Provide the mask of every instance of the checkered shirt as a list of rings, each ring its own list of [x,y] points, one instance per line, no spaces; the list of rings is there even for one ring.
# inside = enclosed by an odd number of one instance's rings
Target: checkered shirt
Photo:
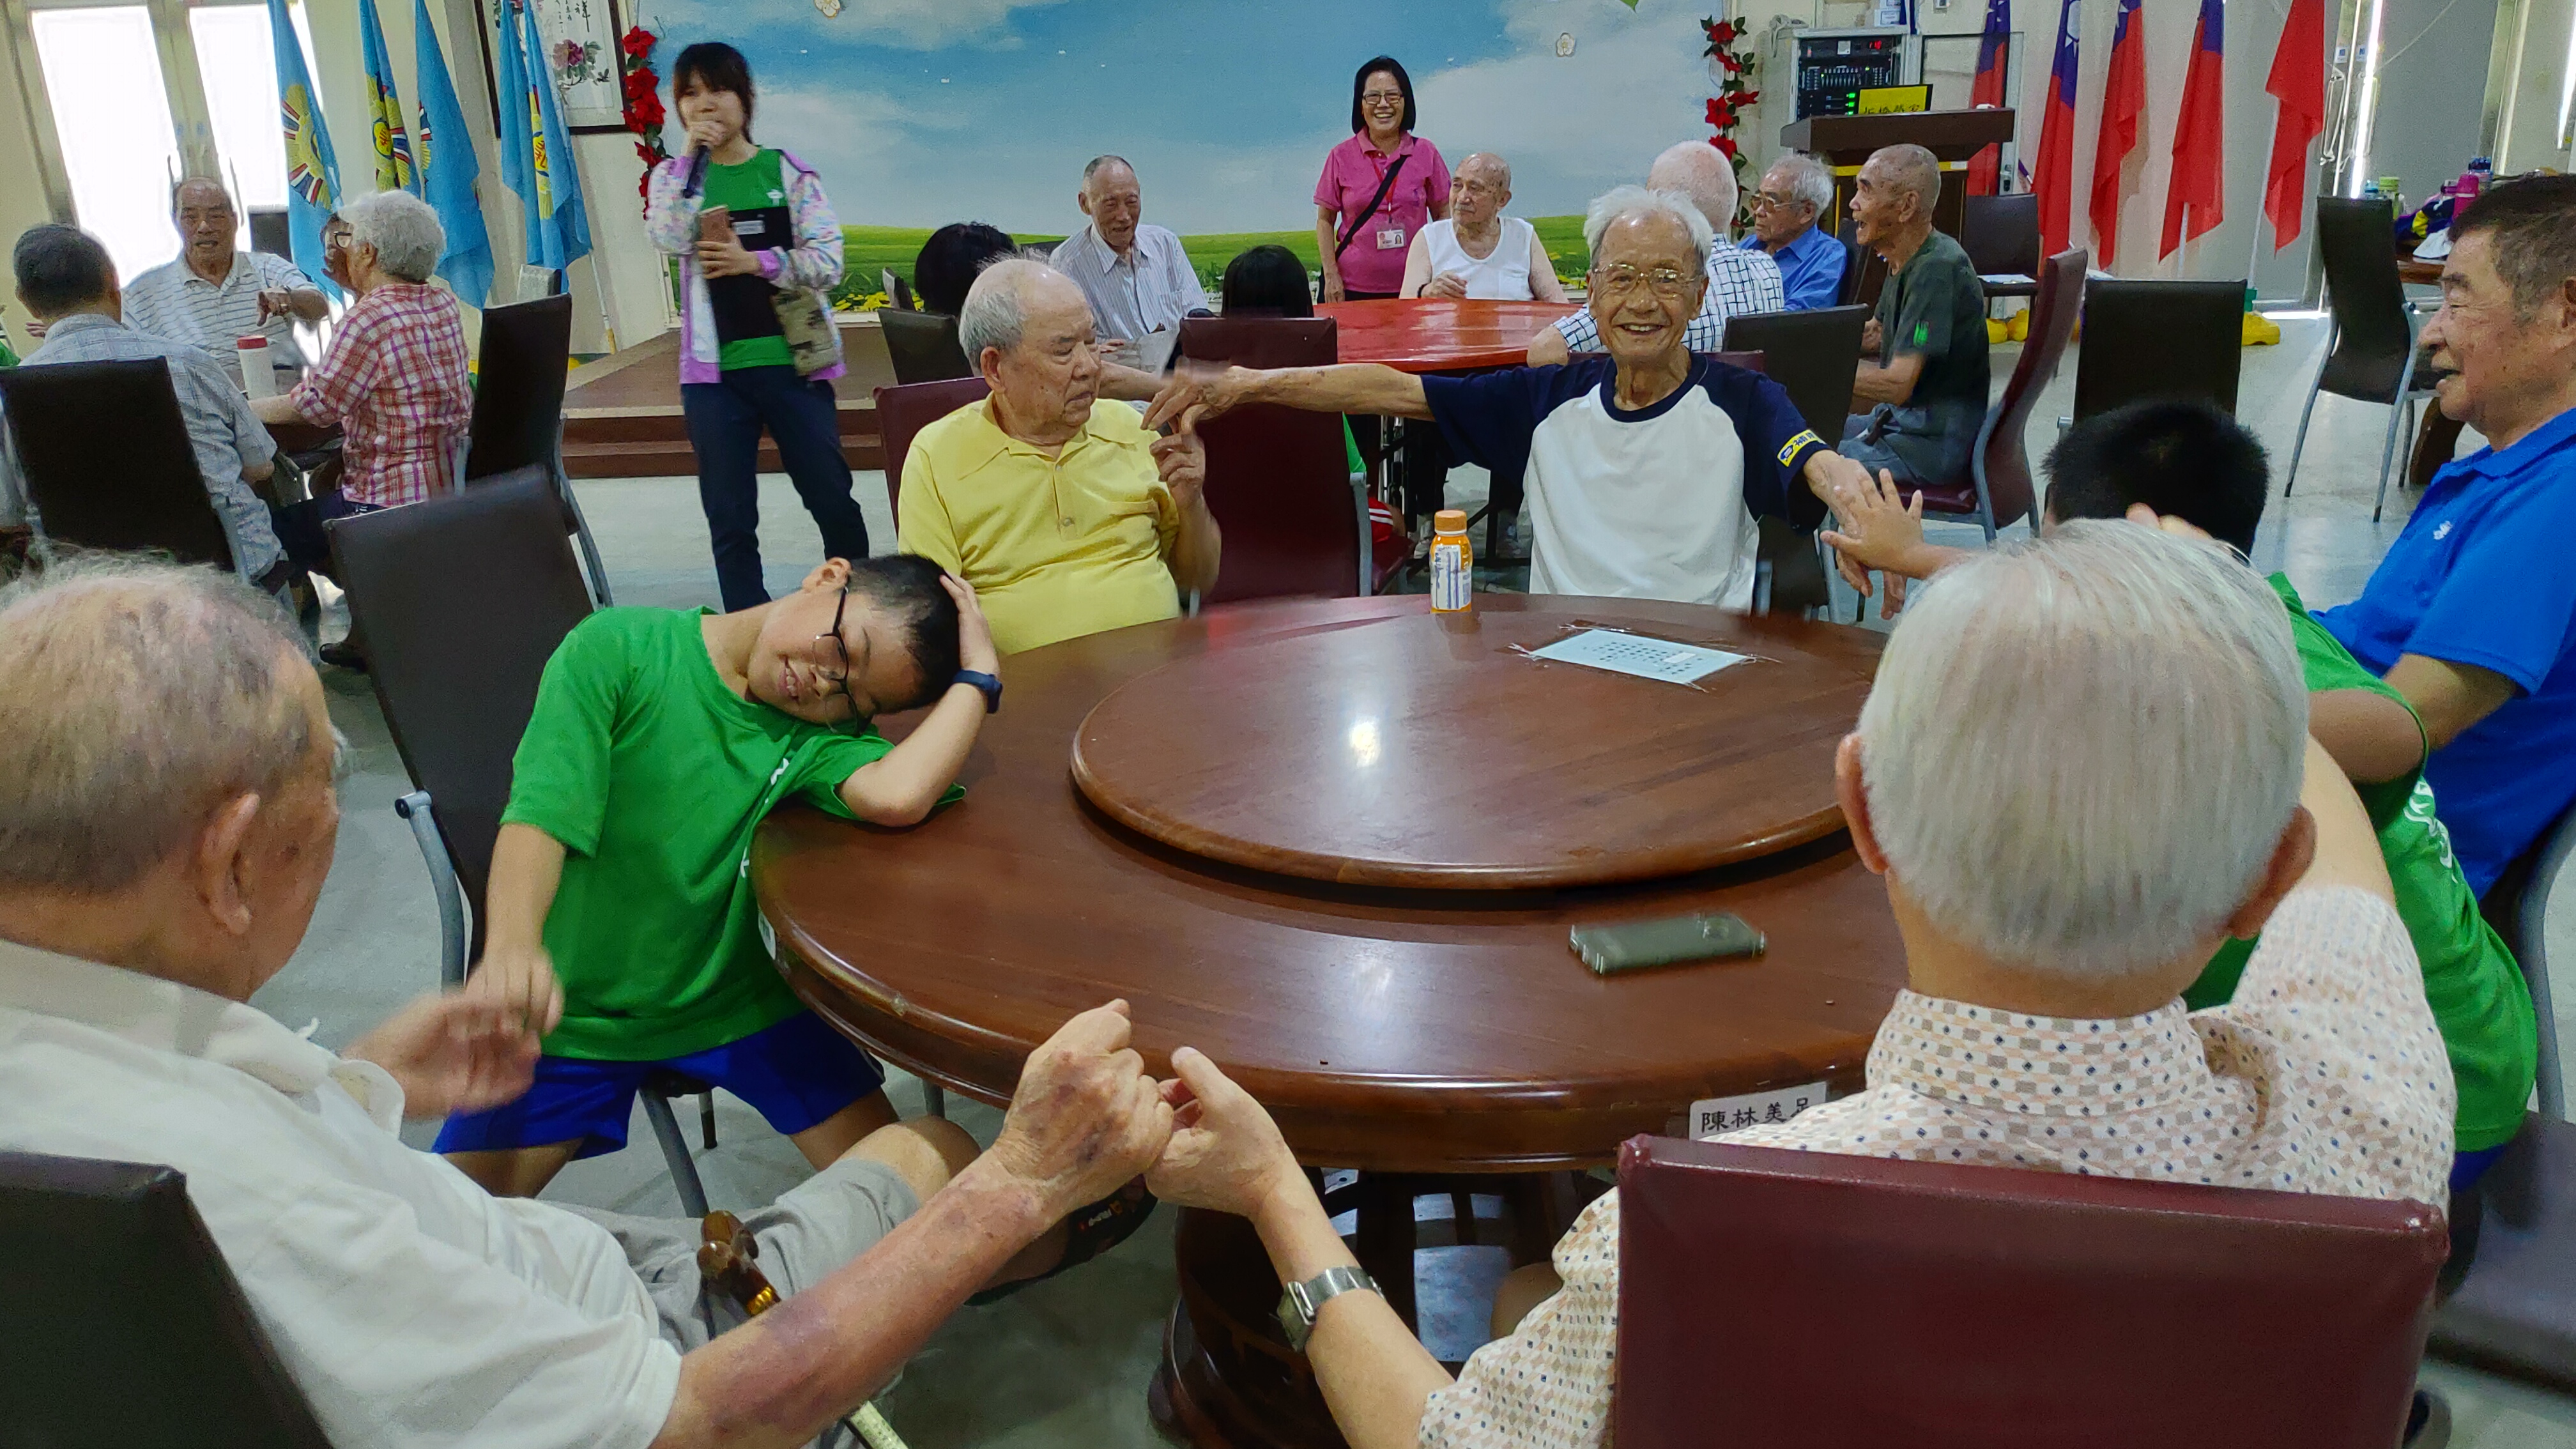
[[[471,403],[460,306],[452,294],[429,285],[387,283],[363,295],[340,320],[323,359],[290,394],[298,414],[320,427],[339,422],[346,434],[343,492],[349,500],[383,507],[418,502],[450,487],[454,456],[470,425]]]
[[[1686,348],[1701,353],[1721,350],[1726,321],[1732,316],[1784,310],[1786,304],[1783,278],[1776,260],[1766,252],[1741,250],[1721,239],[1714,243],[1707,264],[1708,285],[1701,309],[1686,328]],[[1560,320],[1556,325],[1570,352],[1604,352],[1595,320],[1588,307]]]
[[[1871,1047],[1864,1092],[1723,1138],[1746,1145],[2444,1204],[2456,1097],[2444,1046],[2426,1004],[2420,967],[2403,923],[2388,902],[2345,886],[2294,891],[2269,920],[2230,1005],[2189,1013],[2179,1000],[2145,1015],[2104,1021],[2039,1018],[1901,992]],[[1516,1332],[1475,1352],[1456,1384],[1432,1394],[1419,1429],[1420,1443],[1440,1449],[1560,1449],[1606,1444],[1617,1330],[1619,1206],[1615,1191],[1596,1201],[1555,1248],[1552,1261],[1566,1288],[1531,1312]]]

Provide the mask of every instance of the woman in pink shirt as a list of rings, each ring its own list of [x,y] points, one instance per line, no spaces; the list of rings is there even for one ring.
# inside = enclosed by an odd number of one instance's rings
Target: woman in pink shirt
[[[1391,57],[1380,56],[1367,61],[1355,75],[1350,138],[1330,150],[1316,190],[1317,235],[1322,261],[1322,300],[1329,302],[1395,297],[1399,289],[1412,239],[1427,222],[1448,216],[1451,179],[1445,161],[1431,141],[1414,135],[1416,111],[1412,85],[1404,68]]]

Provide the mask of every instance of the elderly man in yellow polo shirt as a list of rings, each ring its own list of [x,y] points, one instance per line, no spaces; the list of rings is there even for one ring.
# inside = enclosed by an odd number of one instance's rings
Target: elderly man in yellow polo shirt
[[[959,318],[961,342],[992,389],[990,396],[924,428],[910,448],[901,481],[898,527],[902,549],[934,560],[976,587],[999,649],[1011,653],[1095,632],[1177,616],[1183,594],[1210,588],[1219,568],[1220,532],[1203,499],[1205,449],[1187,429],[1163,438],[1143,426],[1135,408],[1099,397],[1102,372],[1088,299],[1075,282],[1042,263],[1014,258],[988,267],[974,283]]]

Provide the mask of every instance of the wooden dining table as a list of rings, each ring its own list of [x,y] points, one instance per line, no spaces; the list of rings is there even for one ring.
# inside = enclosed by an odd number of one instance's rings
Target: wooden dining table
[[[1449,373],[1523,365],[1530,340],[1541,330],[1580,309],[1577,304],[1473,299],[1424,298],[1375,300],[1320,304],[1315,314],[1337,321],[1338,357],[1342,363],[1376,363],[1412,373]]]
[[[1857,1090],[1870,1039],[1904,975],[1885,891],[1852,854],[1832,792],[1832,759],[1873,678],[1881,636],[1845,626],[1663,602],[1487,594],[1465,615],[1433,615],[1422,596],[1254,604],[1084,637],[1009,658],[1006,707],[986,725],[962,775],[965,798],[909,832],[874,829],[791,807],[760,828],[750,867],[783,973],[816,1012],[878,1056],[988,1104],[1008,1101],[1025,1055],[1076,1011],[1124,997],[1149,1070],[1165,1075],[1177,1046],[1201,1048],[1267,1106],[1302,1163],[1404,1183],[1424,1174],[1522,1175],[1610,1163],[1624,1138],[1675,1129],[1695,1101],[1807,1083]],[[1221,1215],[1183,1212],[1177,1241],[1181,1286],[1152,1400],[1163,1424],[1195,1444],[1339,1444],[1311,1377],[1270,1316],[1279,1287],[1247,1227]],[[1760,957],[1599,977],[1568,948],[1571,927],[1734,911],[1768,938]],[[1594,627],[1730,651],[1742,660],[1688,686],[1533,658],[1534,650]],[[1360,1247],[1402,1313],[1414,1306],[1410,1195],[1400,1217],[1363,1220]],[[1519,1236],[1526,1259],[1564,1224]]]

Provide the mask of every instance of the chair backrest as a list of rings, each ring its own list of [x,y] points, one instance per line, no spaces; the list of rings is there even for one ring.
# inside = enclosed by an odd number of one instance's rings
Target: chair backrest
[[[873,394],[885,464],[885,474],[890,506],[896,507],[898,520],[901,479],[912,440],[922,428],[960,408],[981,401],[989,394],[989,386],[979,375],[959,378],[875,388]]]
[[[536,463],[553,464],[560,441],[569,357],[571,299],[567,293],[483,310],[465,479],[481,479]]]
[[[2036,194],[2024,192],[1999,195],[1964,197],[1960,242],[1979,275],[2015,274],[2037,278],[2042,257]]]
[[[2546,1116],[2563,1119],[2566,1114],[2547,948],[2547,917],[2571,854],[2576,854],[2576,807],[2562,814],[2535,842],[2509,865],[2480,901],[2481,912],[2520,964],[2534,1007],[2539,1046],[2538,1106]]]
[[[2027,516],[2036,527],[2042,503],[2025,448],[2028,421],[2063,360],[2083,297],[2089,254],[2076,248],[2052,257],[2034,274],[2038,284],[2025,343],[2003,393],[1984,424],[1973,460],[1998,529]]]
[[[1839,441],[1851,406],[1853,384],[1869,309],[1854,305],[1823,309],[1746,314],[1730,317],[1724,330],[1724,347],[1760,352],[1763,358],[1762,370],[1785,387],[1809,427],[1830,443]]]
[[[211,1449],[327,1449],[328,1442],[187,1195],[184,1175],[166,1167],[0,1151],[0,1236],[17,1247],[0,1257],[0,1399],[7,1407],[0,1440],[13,1445],[207,1446]]]
[[[2419,1204],[1640,1138],[1621,1149],[1621,1262],[1612,1439],[1623,1449],[1706,1444],[1709,1424],[1726,1424],[1728,1440],[1773,1449],[1881,1444],[1927,1449],[2076,1445],[2105,1449],[2188,1444],[2300,1449],[2396,1443],[2407,1415],[2448,1237],[2438,1210]]]
[[[1884,261],[1858,243],[1851,227],[1847,225],[1837,238],[1845,249],[1845,269],[1837,292],[1836,306],[1864,305],[1875,298],[1878,288],[1869,284],[1872,268],[1877,269],[1883,279]]]
[[[5,408],[27,499],[46,538],[95,549],[165,551],[181,562],[236,566],[229,539],[211,501],[177,401],[166,360],[156,359],[70,363],[0,369],[0,402]]]
[[[880,272],[881,290],[886,294],[888,310],[913,311],[917,309],[913,293],[905,280],[887,267]]]
[[[909,385],[975,376],[975,369],[964,356],[959,339],[957,319],[945,314],[908,310],[881,311],[878,318],[897,383]]]
[[[1339,416],[1269,405],[1239,408],[1199,429],[1207,454],[1207,503],[1224,534],[1217,581],[1201,600],[1210,604],[1280,596],[1347,597],[1358,593],[1369,532],[1365,504],[1352,486]],[[1263,369],[1334,364],[1337,358],[1337,323],[1331,318],[1184,318],[1176,342],[1180,355],[1195,361],[1229,363]]]
[[[2393,401],[2414,341],[2397,266],[2395,243],[2386,204],[2362,198],[2318,197],[2317,202],[2317,246],[2324,273],[2326,299],[2335,327],[2334,346],[2317,384],[2324,391],[2375,401]]]
[[[329,525],[334,559],[356,626],[366,639],[371,679],[391,735],[414,785],[429,792],[440,831],[474,913],[471,957],[480,958],[484,923],[482,904],[495,840],[512,781],[512,759],[530,715],[542,670],[563,638],[593,607],[564,530],[560,503],[546,465],[532,464],[512,475],[424,503],[336,520]]]
[[[2236,405],[2243,350],[2244,281],[2129,281],[2092,279],[2085,288],[2082,335],[2072,414],[2079,421],[2136,401],[2162,399],[2209,402],[2233,414]]]

